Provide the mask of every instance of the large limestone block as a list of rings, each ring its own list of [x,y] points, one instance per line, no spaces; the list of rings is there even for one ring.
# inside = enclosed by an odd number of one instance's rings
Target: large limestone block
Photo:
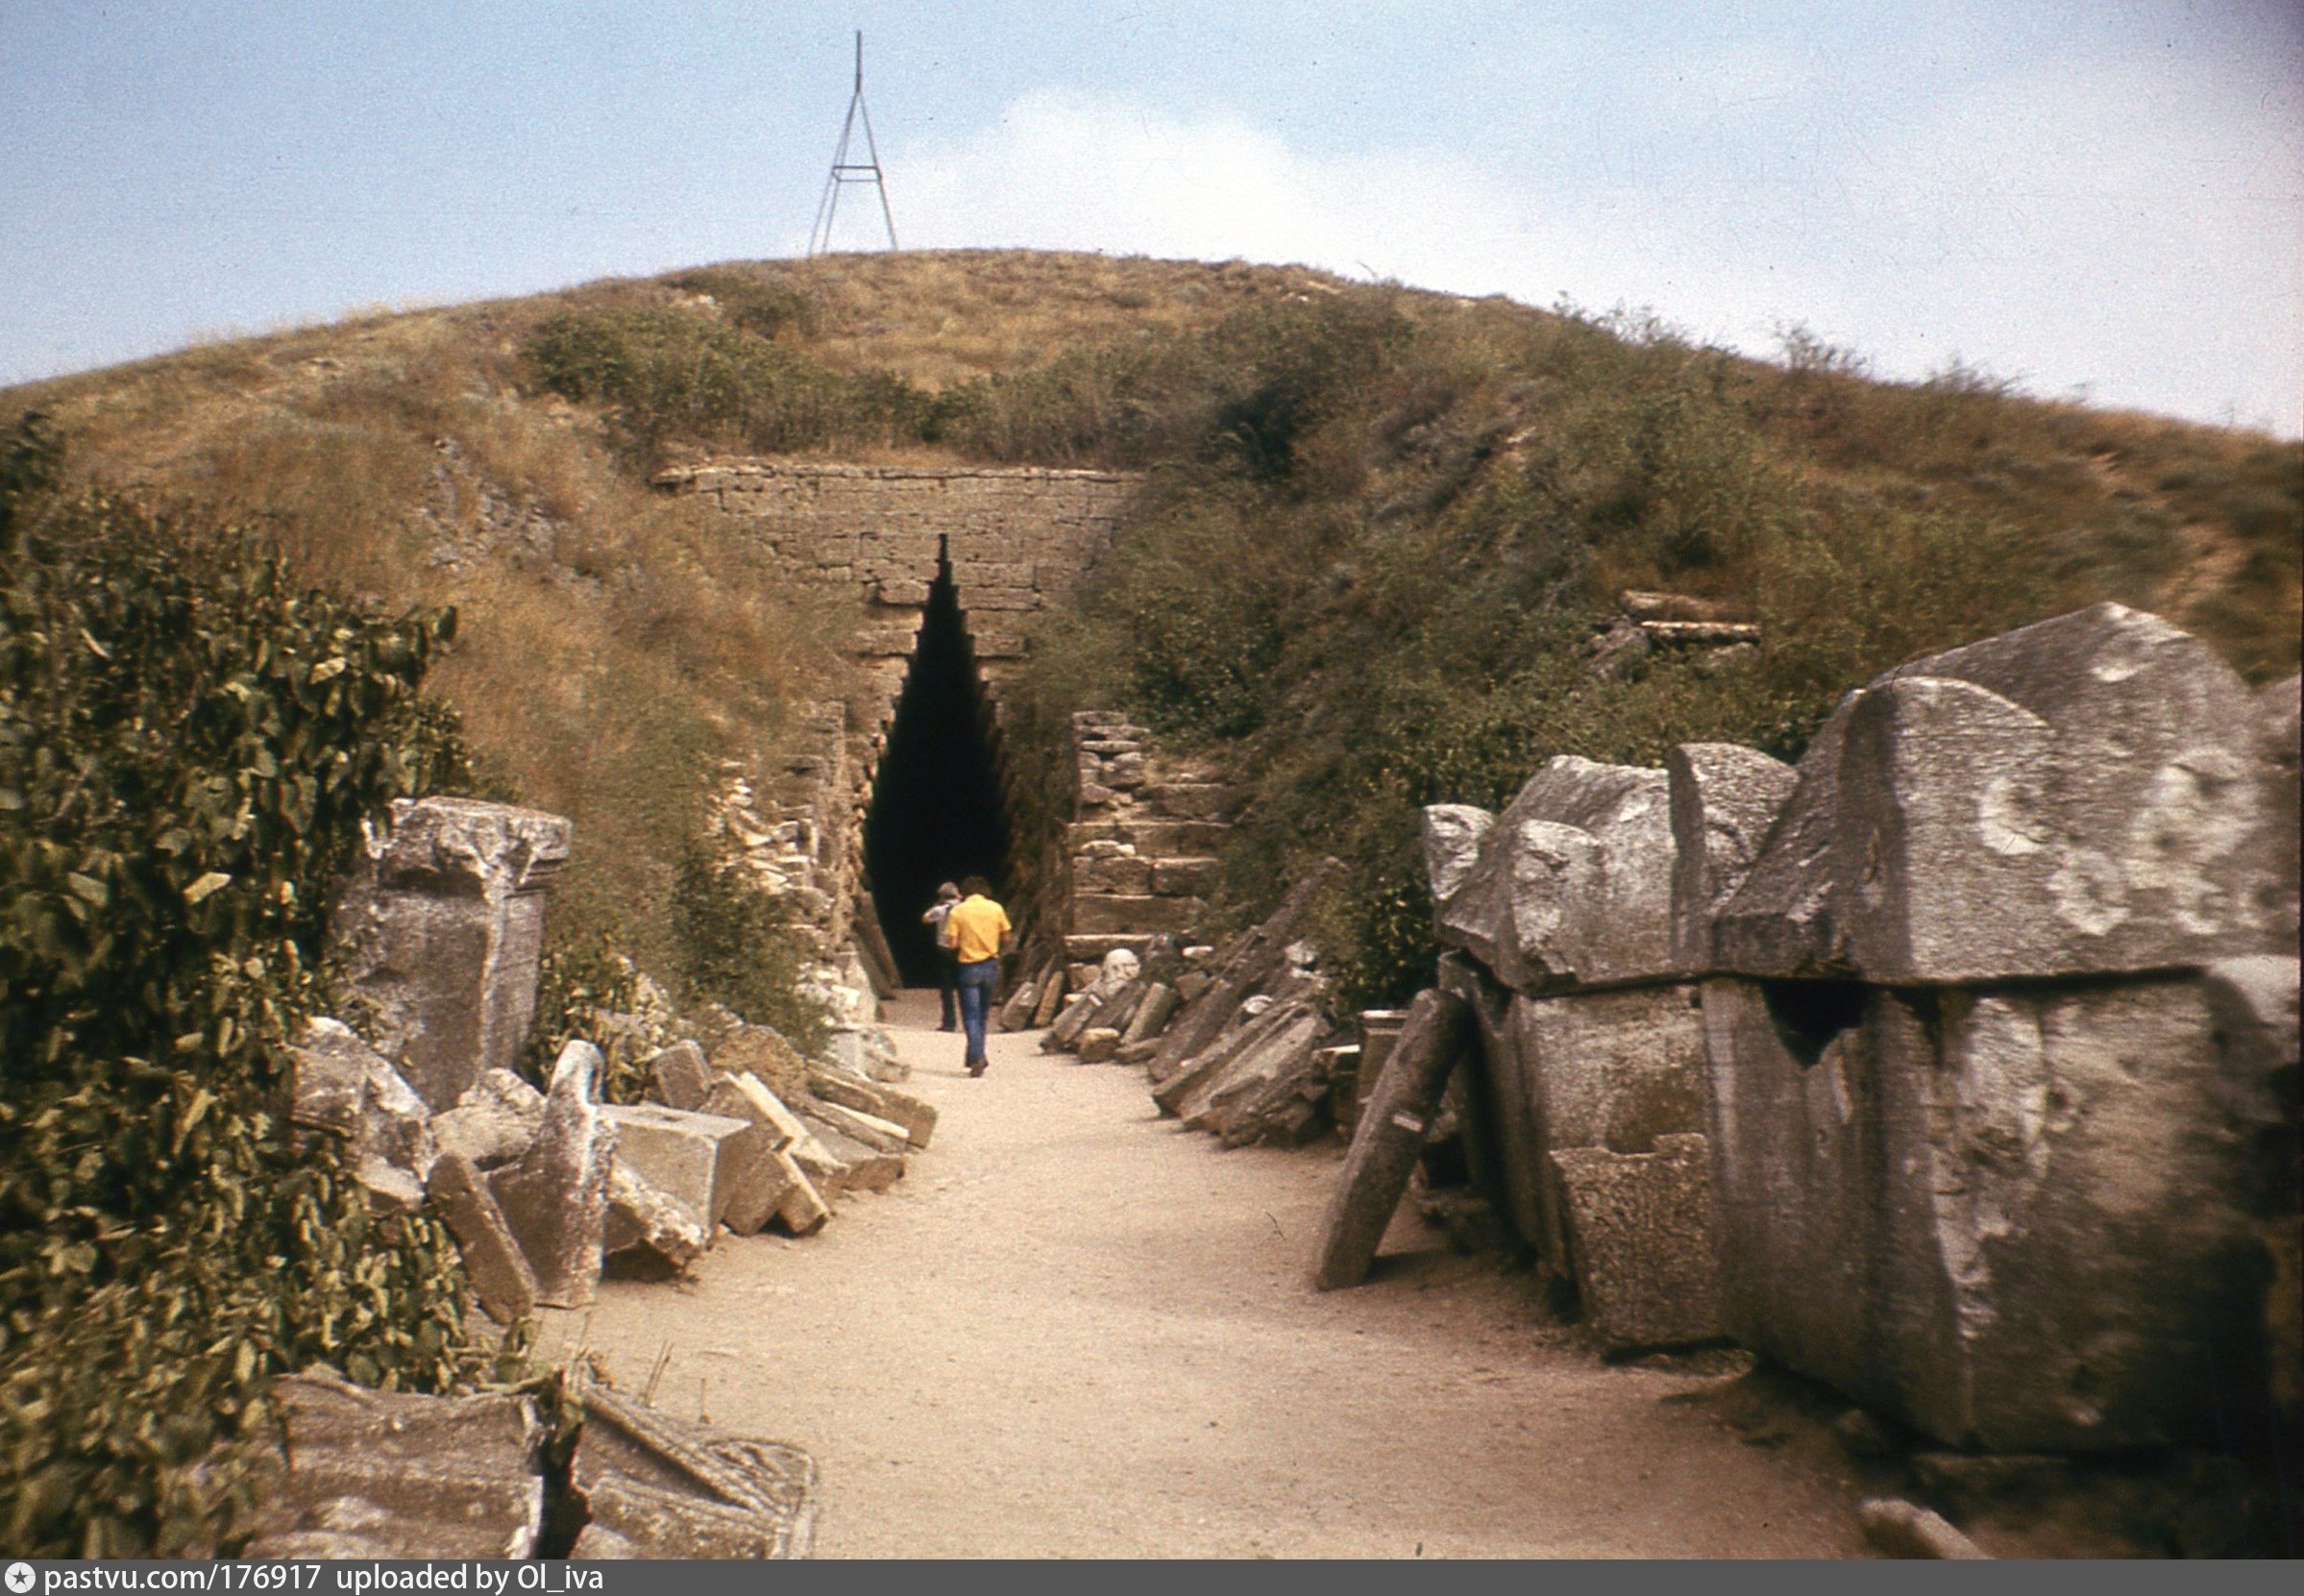
[[[1582,1308],[1595,1334],[1611,1349],[1693,1343],[1722,1335],[1711,1221],[1711,1174],[1707,1140],[1702,1133],[1658,1136],[1654,1152],[1627,1155],[1594,1147],[1557,1149],[1550,1155],[1565,1192],[1574,1272]]]
[[[1507,985],[1528,992],[1657,978],[1675,973],[1671,945],[1672,840],[1668,778],[1663,771],[1605,765],[1559,755],[1535,774],[1483,837],[1478,857],[1441,906],[1438,928],[1442,942],[1468,950]]]
[[[2235,1197],[2245,1186],[2245,1149],[2223,1118],[2211,1016],[2197,984],[2187,981],[1907,993],[1721,980],[1705,984],[1704,1018],[1713,1085],[1716,1242],[1727,1328],[1742,1342],[1951,1444],[2007,1451],[2115,1449],[2187,1439],[2263,1404],[2262,1254]]]
[[[702,1048],[693,1041],[682,1041],[653,1054],[644,1065],[655,1099],[674,1110],[700,1111],[715,1077]]]
[[[294,1065],[291,1117],[296,1124],[339,1136],[345,1142],[348,1167],[380,1207],[405,1212],[420,1204],[437,1154],[428,1108],[385,1060],[338,1020],[318,1017],[309,1021],[289,1053]]]
[[[490,1190],[536,1273],[538,1302],[558,1308],[589,1305],[597,1289],[607,1207],[607,1189],[616,1157],[617,1126],[601,1112],[596,1097],[604,1060],[591,1044],[571,1040],[559,1053],[538,1133],[521,1157],[490,1176]]]
[[[370,839],[334,912],[331,934],[353,986],[374,1006],[381,1050],[398,1061],[411,1088],[434,1109],[448,1109],[486,1069],[514,1068],[534,1014],[547,885],[569,852],[571,824],[559,816],[471,799],[437,798],[395,802],[390,831]]]
[[[1802,787],[1810,786],[1810,763],[1832,793],[1796,794],[1762,860],[1722,911],[1714,947],[1722,968],[1761,976],[1852,974],[1878,983],[1976,984],[2039,976],[2145,972],[2276,948],[2275,824],[2267,810],[2257,706],[2243,682],[2202,643],[2152,616],[2105,603],[1895,669],[1848,701],[1802,766]]]
[[[1672,945],[1674,962],[1682,970],[1697,974],[1709,970],[1712,956],[1712,918],[1715,908],[1740,886],[1799,778],[1794,769],[1755,749],[1728,744],[1689,744],[1673,748],[1666,759],[1675,856],[1672,882]]]
[[[615,1125],[616,1161],[689,1213],[707,1235],[722,1221],[737,1167],[749,1157],[759,1141],[748,1118],[674,1109],[653,1104],[604,1106],[601,1112]]]
[[[644,1249],[675,1269],[684,1269],[710,1247],[713,1233],[707,1229],[697,1212],[642,1177],[619,1158],[609,1177],[601,1247],[604,1259]]]
[[[314,1371],[282,1379],[272,1388],[282,1418],[283,1447],[262,1465],[252,1557],[282,1557],[290,1547],[308,1547],[315,1533],[348,1535],[382,1549],[373,1555],[388,1559],[524,1559],[533,1556],[544,1512],[543,1427],[527,1398],[509,1395],[441,1397],[377,1391]]]

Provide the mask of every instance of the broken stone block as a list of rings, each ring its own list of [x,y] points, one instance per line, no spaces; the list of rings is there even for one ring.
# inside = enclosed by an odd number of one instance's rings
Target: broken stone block
[[[1051,1024],[1059,1012],[1067,989],[1067,966],[1060,959],[1052,964],[1049,973],[1043,977],[1041,993],[1032,1016],[1031,1027],[1043,1029]]]
[[[1421,830],[1428,885],[1435,908],[1442,912],[1477,866],[1483,843],[1493,826],[1496,817],[1489,811],[1466,804],[1438,804],[1425,806],[1421,812]]]
[[[809,1114],[801,1116],[810,1135],[791,1150],[793,1157],[824,1198],[835,1200],[856,1191],[883,1191],[905,1174],[905,1159],[899,1154],[886,1152],[855,1140],[837,1127]]]
[[[1741,1342],[1952,1445],[2002,1451],[2080,1451],[2166,1444],[2200,1435],[2237,1413],[2261,1410],[2261,1251],[2234,1194],[2244,1188],[2246,1151],[2224,1126],[2210,1013],[2196,982],[2158,978],[2117,985],[1900,992],[1816,984],[1708,981],[1703,1005],[1713,1091],[1714,1216],[1726,1327]]]
[[[432,1116],[429,1128],[440,1152],[456,1151],[483,1170],[491,1170],[521,1156],[533,1141],[545,1118],[546,1097],[526,1080],[506,1069],[487,1070],[451,1110]]]
[[[1122,1035],[1121,1031],[1106,1026],[1092,1026],[1083,1031],[1078,1040],[1078,1059],[1084,1063],[1109,1062],[1116,1053]]]
[[[1120,1045],[1125,1047],[1159,1037],[1178,1006],[1180,999],[1175,989],[1164,982],[1154,982],[1149,985],[1121,1035]]]
[[[1655,1138],[1654,1152],[1626,1155],[1596,1147],[1556,1149],[1550,1157],[1564,1190],[1570,1254],[1581,1301],[1592,1329],[1609,1349],[1685,1344],[1714,1338],[1722,1333],[1711,1223],[1711,1177],[1707,1141],[1702,1134],[1669,1134]]]
[[[388,1548],[379,1555],[392,1559],[464,1559],[531,1558],[542,1527],[545,1493],[542,1427],[527,1398],[496,1394],[450,1397],[391,1393],[360,1387],[322,1372],[308,1372],[276,1381],[272,1394],[281,1415],[283,1446],[259,1476],[257,1546],[309,1548],[325,1535]]]
[[[792,1237],[802,1238],[812,1235],[830,1217],[830,1208],[824,1196],[789,1149],[772,1155],[787,1181],[785,1192],[775,1211],[775,1218]]]
[[[751,1075],[719,1077],[707,1096],[701,1112],[748,1121],[761,1127],[766,1144],[771,1151],[787,1148],[807,1133],[798,1118],[760,1078]]]
[[[514,1068],[534,1014],[547,884],[569,854],[570,824],[558,816],[470,799],[435,798],[395,801],[390,831],[370,840],[331,917],[331,941],[355,990],[374,1006],[380,1050],[398,1061],[410,1087],[434,1110],[453,1106],[484,1069]]]
[[[1796,770],[1757,750],[1728,744],[1687,744],[1675,747],[1666,757],[1675,855],[1672,882],[1672,945],[1674,962],[1684,971],[1704,972],[1712,967],[1712,912],[1740,885],[1798,780]]]
[[[444,1151],[433,1166],[427,1191],[454,1235],[475,1297],[491,1318],[503,1325],[515,1324],[534,1311],[537,1285],[532,1268],[478,1167],[459,1152]]]
[[[818,1484],[817,1468],[808,1454],[786,1443],[724,1435],[707,1426],[688,1424],[595,1382],[580,1387],[586,1415],[572,1466],[572,1484],[584,1495],[591,1517],[585,1533],[604,1532],[622,1544],[593,1552],[646,1559],[799,1559],[811,1550]]]
[[[901,1156],[909,1150],[911,1142],[905,1128],[870,1113],[853,1109],[837,1102],[818,1098],[807,1103],[807,1112],[810,1117],[834,1127],[849,1138],[878,1152]]]
[[[1840,771],[1848,725],[1862,693],[1846,694],[1813,738],[1795,771],[1795,786],[1739,886],[1713,906],[1711,969],[1787,977],[1824,977],[1843,970],[1842,942],[1830,870],[1838,810]]]
[[[1483,837],[1478,857],[1438,910],[1441,943],[1468,950],[1507,985],[1527,992],[1658,977],[1676,973],[1671,943],[1672,848],[1668,778],[1663,771],[1603,765],[1572,756],[1558,756],[1535,774]]]
[[[2150,972],[2251,952],[2282,952],[2271,908],[2275,823],[2267,812],[2255,702],[2239,677],[2201,642],[2148,614],[2106,603],[1897,668],[1850,700],[1802,764],[1802,788],[1816,772],[1831,794],[1796,794],[1762,857],[1720,913],[1714,946],[1724,968],[1764,977],[1851,975],[1878,983],[1979,984],[2026,977]]]
[[[554,1307],[583,1307],[592,1301],[597,1287],[607,1207],[607,1187],[616,1157],[617,1128],[596,1102],[603,1061],[598,1049],[581,1041],[570,1041],[559,1053],[539,1131],[518,1161],[499,1168],[490,1176],[490,1189],[537,1276],[537,1301]]]
[[[810,1091],[819,1098],[860,1111],[900,1127],[915,1149],[924,1149],[930,1144],[939,1115],[935,1107],[923,1099],[890,1084],[863,1081],[836,1070],[812,1069],[809,1078]]]
[[[711,1237],[696,1212],[645,1179],[620,1158],[609,1175],[601,1248],[603,1257],[614,1257],[643,1248],[675,1269],[684,1269],[709,1248]]]
[[[700,1111],[717,1073],[710,1066],[702,1048],[694,1041],[683,1041],[657,1052],[648,1060],[645,1067],[651,1088],[658,1100],[670,1108],[686,1111]]]
[[[294,1123],[338,1136],[346,1142],[346,1166],[380,1210],[407,1213],[422,1204],[424,1185],[436,1158],[436,1145],[429,1125],[429,1110],[386,1061],[347,1027],[331,1018],[311,1019],[290,1052],[294,1067],[291,1116]]]
[[[677,1110],[651,1104],[604,1106],[601,1112],[616,1126],[616,1161],[684,1210],[706,1237],[722,1221],[734,1166],[755,1145],[750,1119]]]
[[[1221,1136],[1229,1133],[1237,1120],[1252,1125],[1260,1104],[1268,1112],[1302,1085],[1314,1068],[1314,1053],[1328,1033],[1324,1019],[1308,1005],[1292,1004],[1275,1012],[1280,1016],[1255,1042],[1238,1049],[1227,1063],[1179,1102],[1177,1113],[1187,1129],[1209,1129]]]
[[[1507,1017],[1508,1041],[1490,1057],[1498,1121],[1496,1136],[1515,1199],[1514,1224],[1532,1218],[1537,1229],[1523,1235],[1549,1261],[1564,1267],[1568,1260],[1567,1209],[1552,1154],[1573,1148],[1601,1148],[1622,1155],[1646,1154],[1666,1135],[1703,1133],[1708,1125],[1706,1060],[1699,990],[1686,984],[1534,998],[1513,995]],[[1532,1215],[1521,1206],[1523,1190],[1532,1201]]]

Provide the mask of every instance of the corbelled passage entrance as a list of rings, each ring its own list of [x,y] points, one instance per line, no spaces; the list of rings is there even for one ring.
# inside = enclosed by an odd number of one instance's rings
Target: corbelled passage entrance
[[[1007,860],[1009,833],[991,741],[991,722],[947,559],[940,559],[914,653],[879,765],[865,827],[865,860],[875,910],[906,984],[934,985],[938,981],[937,947],[919,918],[934,900],[937,884],[979,872],[999,886]]]

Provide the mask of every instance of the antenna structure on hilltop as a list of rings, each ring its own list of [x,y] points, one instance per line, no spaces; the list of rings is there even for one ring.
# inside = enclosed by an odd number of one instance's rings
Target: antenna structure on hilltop
[[[864,94],[863,82],[863,37],[860,29],[855,36],[855,65],[854,87],[810,239],[808,254],[810,258],[829,251],[839,193],[848,184],[870,184],[877,189],[891,251],[899,249]],[[849,160],[852,134],[861,120],[868,159],[862,162]]]

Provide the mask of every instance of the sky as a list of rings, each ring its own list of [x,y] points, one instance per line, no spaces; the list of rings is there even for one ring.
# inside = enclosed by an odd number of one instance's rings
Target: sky
[[[720,260],[803,254],[849,92],[853,29],[866,32],[867,98],[904,247],[1021,246],[1311,264],[1351,276],[1597,309],[1645,307],[1696,336],[1765,356],[1791,326],[1865,356],[1879,376],[1915,380],[1958,359],[2036,393],[2304,434],[2304,5],[2292,0],[1738,4],[1042,0],[995,3],[420,0],[281,4],[0,0],[0,384],[376,307],[454,303]],[[835,246],[884,245],[868,191],[848,192]]]

